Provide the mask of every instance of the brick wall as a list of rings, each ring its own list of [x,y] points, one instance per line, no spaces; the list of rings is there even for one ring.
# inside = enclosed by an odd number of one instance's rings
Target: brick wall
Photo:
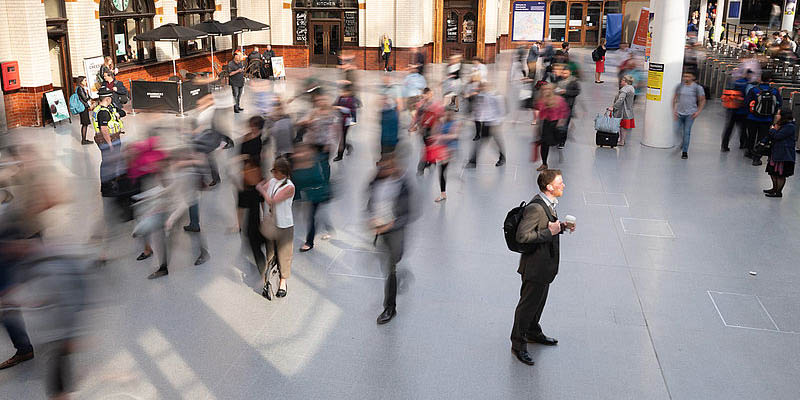
[[[512,44],[510,40],[510,38],[508,34],[501,34],[499,38],[498,39],[498,49],[500,50],[504,50],[516,48],[517,46]]]
[[[53,86],[50,84],[38,87],[26,87],[4,94],[4,102],[8,129],[20,126],[42,126],[43,122],[42,99],[45,92],[53,91]]]
[[[496,59],[497,49],[497,45],[494,43],[486,43],[485,46],[484,62],[488,64],[489,63],[494,63]]]

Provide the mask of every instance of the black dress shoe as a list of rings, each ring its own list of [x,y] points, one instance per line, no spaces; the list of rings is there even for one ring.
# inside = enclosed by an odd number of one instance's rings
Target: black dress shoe
[[[728,147],[722,147],[721,150],[723,152],[729,152],[730,150],[730,148]]]
[[[183,227],[184,231],[191,232],[200,232],[200,228],[197,226],[188,225]]]
[[[152,256],[153,253],[151,252],[148,254],[144,252],[143,252],[135,259],[138,261],[144,260]]]
[[[505,158],[506,157],[501,156],[495,165],[497,167],[503,166],[506,163]]]
[[[287,287],[284,289],[279,288],[276,293],[276,297],[281,298],[285,297],[287,295],[288,285],[287,283]]]
[[[202,248],[200,256],[196,259],[196,260],[194,264],[196,266],[201,265],[208,261],[210,257],[210,255],[207,250],[203,249]]]
[[[519,350],[511,349],[512,352],[520,362],[521,362],[532,367],[535,363],[532,359],[529,354],[526,350]]]
[[[754,159],[752,163],[752,166],[759,166],[763,164],[763,163],[760,159]]]
[[[162,265],[159,269],[151,274],[146,278],[150,279],[155,279],[168,275],[168,270],[166,265]]]
[[[528,343],[534,343],[552,346],[556,345],[558,342],[558,340],[554,338],[548,337],[543,334],[532,337],[526,339]]]
[[[766,193],[770,193],[774,192],[774,189],[772,188],[768,189],[764,189],[763,192]]]
[[[780,192],[768,192],[770,193],[765,193],[765,196],[768,197],[774,198],[778,198],[782,197],[782,193]]]
[[[86,145],[93,144],[93,141],[89,140],[82,140],[81,143],[82,145]]]
[[[387,308],[378,316],[377,320],[377,324],[381,325],[384,324],[388,323],[396,314],[396,309],[394,308]]]
[[[216,180],[211,180],[213,181],[208,184],[209,187],[212,187],[218,184],[220,182]]]
[[[16,354],[1,364],[0,365],[0,370],[9,368],[17,365],[25,361],[30,360],[34,358],[34,353],[31,349],[31,351],[24,353],[17,352]]]
[[[335,162],[341,161],[344,158],[341,156],[337,156],[332,160]]]

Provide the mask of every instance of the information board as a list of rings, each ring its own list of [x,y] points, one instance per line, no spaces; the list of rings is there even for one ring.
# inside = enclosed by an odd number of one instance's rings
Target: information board
[[[307,15],[305,11],[298,11],[295,18],[296,20],[296,42],[307,42]]]
[[[662,97],[663,81],[664,64],[654,63],[650,63],[649,65],[646,100],[661,101]]]
[[[512,41],[536,41],[544,39],[545,14],[546,6],[546,2],[542,1],[518,1],[513,3],[512,32]]]

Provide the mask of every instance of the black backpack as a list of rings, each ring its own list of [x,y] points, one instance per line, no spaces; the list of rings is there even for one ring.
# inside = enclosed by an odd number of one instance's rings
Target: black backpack
[[[778,111],[778,102],[777,97],[772,89],[761,90],[756,97],[755,103],[752,109],[753,114],[760,117],[773,117]]]
[[[530,203],[523,202],[518,206],[509,211],[504,221],[503,228],[505,241],[509,250],[519,253],[530,253],[536,250],[538,244],[528,243],[521,243],[517,242],[516,236],[518,228],[523,218],[524,212],[526,207],[536,203],[543,207],[547,216],[549,221],[554,221],[555,219],[551,214],[548,207],[541,199],[537,199]],[[552,243],[549,251],[553,252]]]
[[[591,54],[593,63],[594,62],[598,62],[600,59],[599,55],[598,50],[596,47]]]

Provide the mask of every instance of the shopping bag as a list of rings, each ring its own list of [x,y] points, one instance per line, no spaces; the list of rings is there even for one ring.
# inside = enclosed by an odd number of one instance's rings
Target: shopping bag
[[[609,115],[611,114],[607,112],[603,114],[597,114],[595,118],[595,130],[597,131],[611,133],[620,133],[620,125],[622,118],[615,118]]]

